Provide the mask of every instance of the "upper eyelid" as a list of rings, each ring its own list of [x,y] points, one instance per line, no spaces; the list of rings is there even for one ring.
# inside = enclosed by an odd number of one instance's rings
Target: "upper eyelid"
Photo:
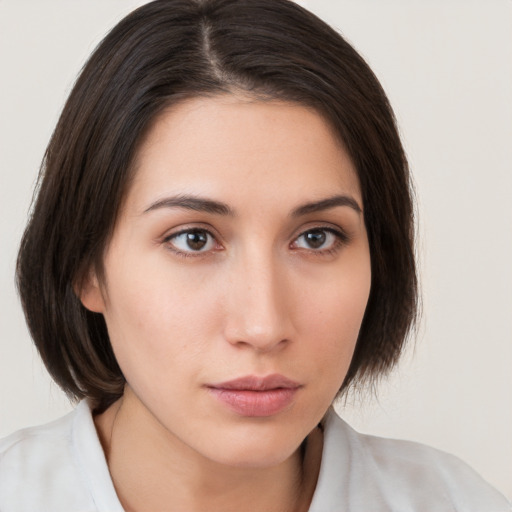
[[[166,236],[164,236],[164,240],[169,240],[177,237],[187,233],[196,232],[204,232],[206,233],[215,239],[217,239],[217,237],[210,231],[206,229],[202,228],[189,228],[187,229],[182,230],[175,232],[174,232]]]
[[[306,227],[303,226],[290,236],[290,243],[292,243],[305,234],[311,231],[318,230],[324,230],[330,232],[346,241],[350,240],[351,236],[347,230],[337,225],[327,222],[314,222]],[[219,232],[211,226],[202,224],[198,225],[192,225],[181,227],[174,231],[168,232],[160,238],[163,242],[169,241],[173,238],[189,232],[198,231],[204,231],[214,238],[215,241],[221,245],[225,243],[225,242]]]
[[[336,237],[343,243],[350,241],[351,236],[343,230],[338,228],[326,227],[319,227],[315,228],[310,228],[303,231],[293,238],[292,243],[293,243],[301,237],[309,232],[314,231],[325,231],[332,234]]]
[[[169,231],[164,234],[161,238],[163,241],[167,241],[182,234],[197,231],[203,231],[207,233],[211,236],[218,241],[220,237],[212,227],[206,227],[202,225],[196,226],[188,226],[180,228],[175,231]]]
[[[294,240],[308,232],[318,230],[324,230],[348,239],[351,238],[350,233],[347,229],[342,228],[341,226],[326,222],[319,222],[317,223],[313,223],[309,226],[300,228],[292,238]]]

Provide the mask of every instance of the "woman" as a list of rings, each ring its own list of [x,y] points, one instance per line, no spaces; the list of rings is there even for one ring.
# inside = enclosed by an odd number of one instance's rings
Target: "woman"
[[[305,10],[286,0],[217,1],[173,1],[149,3],[120,22],[97,48],[75,84],[47,150],[37,200],[18,255],[18,283],[30,330],[50,374],[72,398],[83,399],[74,412],[53,424],[16,433],[1,443],[0,510],[97,510],[102,511],[243,510],[316,511],[363,510],[510,510],[505,500],[459,460],[420,445],[367,437],[355,433],[330,408],[333,399],[352,385],[367,383],[388,372],[397,360],[416,313],[416,281],[413,246],[412,205],[407,164],[387,99],[369,67],[339,35]]]

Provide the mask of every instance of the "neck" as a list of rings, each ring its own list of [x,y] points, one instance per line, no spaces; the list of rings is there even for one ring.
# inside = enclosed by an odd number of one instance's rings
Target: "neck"
[[[274,466],[253,468],[229,466],[208,459],[184,444],[161,425],[138,401],[128,387],[125,395],[102,414],[96,417],[95,421],[116,491],[126,512],[181,511],[250,511],[300,512],[307,511],[314,492],[321,459],[322,435],[318,428],[307,437],[304,450],[300,447],[287,459]]]

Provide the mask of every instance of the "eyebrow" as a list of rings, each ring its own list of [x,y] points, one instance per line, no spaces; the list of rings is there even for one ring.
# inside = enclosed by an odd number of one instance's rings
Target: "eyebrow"
[[[191,195],[177,195],[159,200],[151,204],[144,212],[145,213],[162,208],[181,208],[201,212],[222,215],[227,215],[234,216],[234,212],[227,204],[217,201],[209,199],[201,198]]]
[[[225,203],[210,199],[202,198],[191,195],[178,195],[161,199],[151,204],[143,213],[147,213],[162,208],[178,208],[213,214],[235,216],[235,212]],[[349,207],[358,213],[361,213],[361,208],[353,197],[345,195],[336,195],[331,197],[317,201],[307,203],[296,208],[291,213],[291,217],[298,217],[313,213],[322,211],[337,207],[344,206]]]
[[[326,210],[337,207],[342,206],[350,207],[358,213],[362,212],[361,208],[353,197],[346,195],[336,195],[329,198],[304,204],[293,210],[292,215],[293,217],[297,217]]]

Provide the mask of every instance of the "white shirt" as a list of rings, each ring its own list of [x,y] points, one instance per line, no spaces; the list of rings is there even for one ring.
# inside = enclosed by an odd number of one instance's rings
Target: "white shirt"
[[[511,512],[512,508],[506,499],[464,463],[455,457],[416,443],[378,438],[357,433],[330,409],[325,421],[324,442],[319,478],[309,512]],[[46,425],[21,430],[0,441],[0,512],[124,512],[115,491],[87,401],[82,401],[75,410],[62,418]]]

